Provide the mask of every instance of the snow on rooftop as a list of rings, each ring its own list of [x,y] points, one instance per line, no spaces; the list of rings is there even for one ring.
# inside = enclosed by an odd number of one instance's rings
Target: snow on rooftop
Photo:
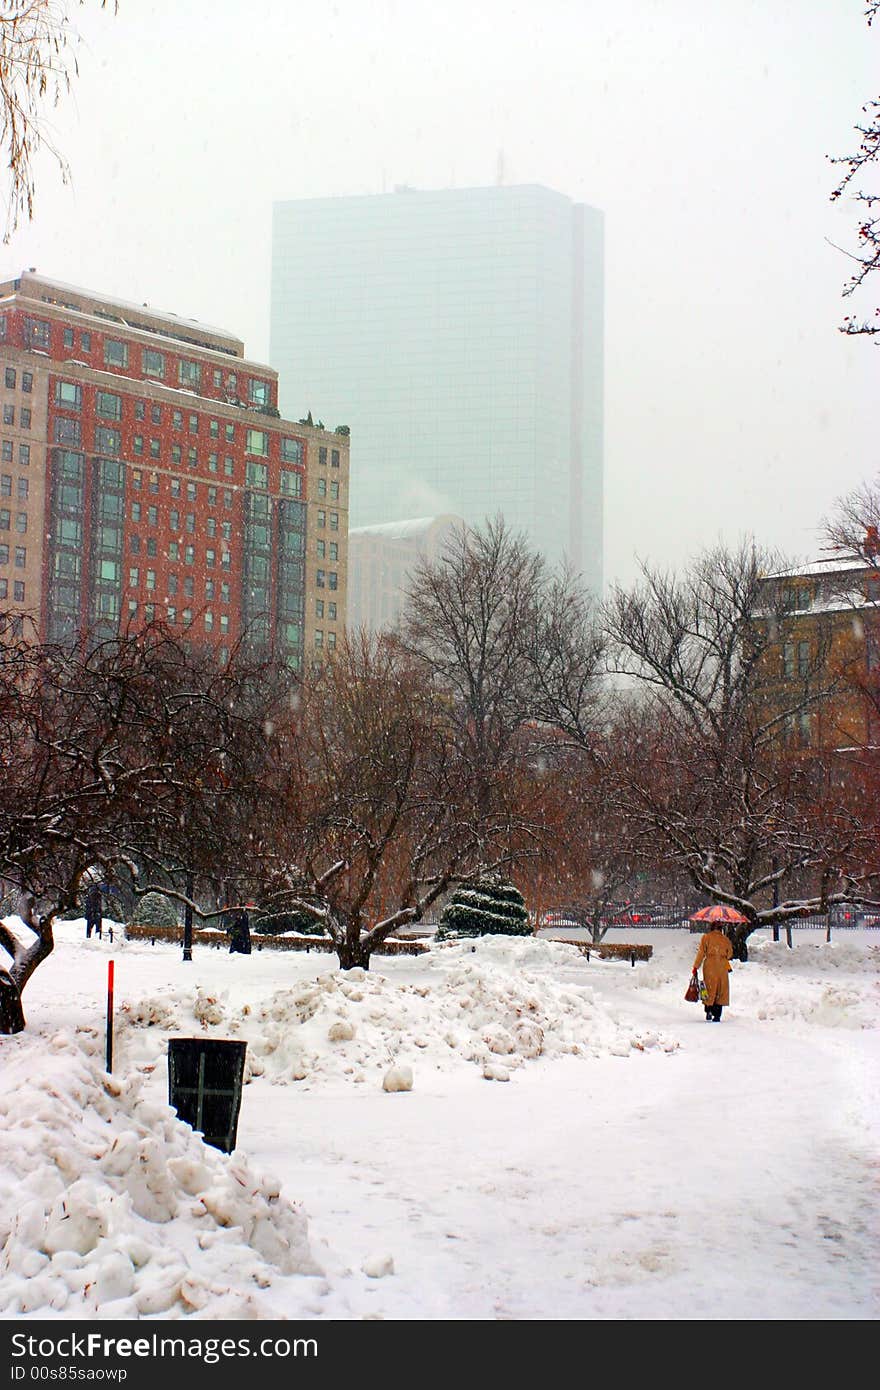
[[[148,315],[184,327],[211,334],[236,344],[241,344],[242,340],[227,330],[177,315],[171,311],[155,308],[146,303],[138,304],[26,271],[19,277],[24,293],[27,286],[43,286],[60,292],[85,298],[98,304],[105,304],[120,312],[123,317],[127,313],[140,316]],[[89,313],[88,307],[81,307],[78,312]]]
[[[365,526],[352,529],[349,533],[350,539],[360,537],[390,540],[401,540],[414,539],[424,535],[438,524],[446,523],[450,525],[463,524],[461,518],[451,514],[439,515]]]

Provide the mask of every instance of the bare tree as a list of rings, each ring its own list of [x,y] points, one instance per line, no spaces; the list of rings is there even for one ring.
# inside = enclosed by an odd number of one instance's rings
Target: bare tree
[[[275,835],[263,854],[264,878],[258,897],[267,911],[306,910],[323,925],[334,943],[342,968],[369,967],[372,952],[399,927],[420,920],[427,908],[453,885],[482,869],[498,869],[509,860],[509,816],[506,808],[485,810],[468,761],[459,755],[448,710],[419,667],[390,642],[365,638],[340,646],[333,661],[305,677],[297,712],[291,762],[267,817]]]
[[[867,568],[880,569],[880,478],[875,478],[837,499],[831,514],[825,521],[822,529],[824,537],[831,551],[842,558],[860,562]]]
[[[7,0],[0,15],[0,119],[9,175],[4,241],[8,241],[23,215],[32,219],[35,190],[33,160],[42,147],[54,157],[65,183],[69,177],[69,166],[53,141],[45,114],[70,89],[71,78],[77,74],[76,48],[78,41],[65,0]],[[107,0],[101,0],[102,8],[106,8]],[[118,0],[114,0],[114,13],[118,7]]]
[[[34,971],[54,949],[54,919],[76,907],[81,883],[96,870],[109,879],[120,866],[194,866],[205,870],[240,859],[241,824],[266,736],[259,710],[260,673],[229,664],[219,668],[208,655],[186,647],[159,625],[83,648],[42,645],[16,636],[7,622],[0,645],[0,877],[19,894],[22,914],[32,941],[0,924],[0,943],[11,963],[0,971],[0,1032],[17,1032],[25,1025],[20,996]]]
[[[880,192],[858,185],[880,157],[880,100],[870,100],[862,106],[863,120],[854,128],[861,141],[853,154],[831,158],[832,163],[843,167],[844,174],[830,196],[834,202],[848,192],[859,206],[859,222],[857,230],[858,250],[845,253],[857,264],[843,291],[844,298],[853,295],[880,265],[880,218],[877,214]],[[853,315],[847,315],[840,329],[847,334],[876,335],[880,332],[880,322],[870,323]],[[869,28],[880,11],[880,0],[869,0],[865,13]],[[880,307],[875,312],[875,319],[880,319]]]

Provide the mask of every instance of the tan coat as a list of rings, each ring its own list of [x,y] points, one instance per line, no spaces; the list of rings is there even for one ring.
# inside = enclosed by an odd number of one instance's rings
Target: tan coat
[[[733,947],[728,937],[719,930],[715,929],[702,936],[693,968],[694,972],[703,966],[703,979],[708,992],[705,1004],[729,1005],[729,985],[728,980],[729,962],[733,954]]]

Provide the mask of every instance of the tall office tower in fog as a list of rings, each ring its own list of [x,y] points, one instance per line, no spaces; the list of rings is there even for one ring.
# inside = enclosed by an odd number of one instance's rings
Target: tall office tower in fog
[[[281,202],[274,206],[270,359],[284,385],[281,412],[296,417],[310,410],[331,429],[343,423],[351,427],[351,524],[356,527],[452,512],[475,524],[500,512],[554,562],[566,554],[596,590],[601,588],[602,542],[603,214],[539,185],[422,192],[404,188],[390,194]]]

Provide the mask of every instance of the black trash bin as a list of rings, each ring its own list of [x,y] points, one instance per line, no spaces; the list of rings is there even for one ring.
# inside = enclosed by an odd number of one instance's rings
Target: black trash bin
[[[202,1134],[205,1142],[227,1153],[234,1149],[244,1076],[246,1042],[197,1038],[169,1039],[168,1073],[169,1077],[169,1102],[180,1118]]]

